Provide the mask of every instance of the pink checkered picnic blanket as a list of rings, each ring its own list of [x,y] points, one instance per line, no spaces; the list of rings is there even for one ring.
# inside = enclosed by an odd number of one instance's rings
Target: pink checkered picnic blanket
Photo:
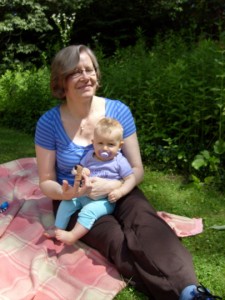
[[[80,242],[72,246],[66,246],[62,244],[58,244],[44,237],[43,233],[46,228],[54,224],[54,220],[51,200],[45,197],[41,192],[38,186],[38,178],[35,158],[23,158],[0,165],[0,202],[9,201],[9,209],[0,214],[0,300],[66,300],[113,299],[118,292],[125,287],[125,283],[121,278],[114,266],[95,250]]]
[[[51,200],[44,196],[39,189],[36,158],[23,158],[0,165],[0,204],[5,201],[9,201],[9,208],[4,212],[0,214],[0,300],[28,300],[32,299],[39,300],[105,300],[112,299],[119,291],[123,289],[126,285],[112,264],[111,264],[95,250],[80,242],[72,246],[65,246],[47,239],[43,235],[44,230],[54,224],[54,219]],[[171,226],[178,236],[183,237],[201,233],[203,229],[202,219],[193,219],[164,212],[158,212],[159,216]]]

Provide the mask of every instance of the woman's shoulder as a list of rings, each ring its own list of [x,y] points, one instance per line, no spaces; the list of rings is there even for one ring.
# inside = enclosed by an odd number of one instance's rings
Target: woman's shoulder
[[[58,105],[56,106],[55,106],[51,108],[45,112],[44,113],[42,116],[51,116],[58,115],[60,111],[60,106]]]
[[[127,106],[125,103],[118,99],[116,99],[104,98],[106,103],[106,105],[117,107]]]
[[[99,101],[100,101],[106,105],[106,107],[110,106],[111,107],[128,107],[122,100],[118,99],[113,99],[105,97],[99,96],[95,96],[95,98]]]
[[[125,115],[130,113],[130,109],[125,103],[120,100],[116,99],[113,99],[105,98],[106,104],[106,115],[111,116],[109,117],[114,117],[116,118],[125,114]]]
[[[56,117],[57,119],[60,113],[59,106],[60,105],[56,106],[43,113],[43,115],[39,118],[39,122],[47,122],[51,120],[54,120]]]
[[[109,117],[117,119],[120,122],[124,129],[124,138],[125,138],[132,134],[136,131],[136,127],[134,121],[134,119],[132,113],[130,109],[125,103],[120,100],[114,100],[106,98],[105,100],[106,102],[106,116]]]

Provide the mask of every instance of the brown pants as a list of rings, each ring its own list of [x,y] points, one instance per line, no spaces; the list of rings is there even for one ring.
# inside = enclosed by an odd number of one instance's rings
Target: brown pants
[[[118,201],[114,214],[105,216],[96,221],[94,225],[88,234],[82,238],[83,242],[96,249],[113,263],[122,275],[126,279],[139,290],[148,295],[150,299],[159,300],[178,300],[181,292],[183,288],[191,284],[198,284],[194,270],[191,256],[185,248],[172,230],[156,213],[140,190],[136,187],[132,192]],[[71,229],[74,225],[76,219],[76,215],[72,217],[68,228]],[[54,211],[57,211],[58,201],[53,201],[54,205]]]

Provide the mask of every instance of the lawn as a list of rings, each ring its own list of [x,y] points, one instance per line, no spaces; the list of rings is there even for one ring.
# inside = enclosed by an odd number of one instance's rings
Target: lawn
[[[225,298],[225,286],[224,282],[225,274],[225,231],[212,229],[210,227],[214,225],[225,225],[225,202],[224,195],[217,192],[212,189],[202,188],[200,189],[194,186],[188,186],[183,183],[183,178],[175,174],[151,171],[150,167],[146,167],[145,178],[143,182],[140,186],[145,193],[151,203],[155,206],[157,210],[163,210],[172,213],[189,217],[199,217],[203,218],[204,226],[204,232],[196,236],[185,238],[182,241],[192,254],[196,271],[199,281],[209,288],[213,293]],[[17,131],[0,127],[0,164],[5,162],[24,157],[31,157],[35,156],[34,148],[33,137]],[[143,300],[148,298],[129,287],[128,287],[117,295],[116,300]]]

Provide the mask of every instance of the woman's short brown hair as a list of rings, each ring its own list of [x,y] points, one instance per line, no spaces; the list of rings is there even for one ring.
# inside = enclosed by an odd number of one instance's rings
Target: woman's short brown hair
[[[85,52],[88,54],[92,61],[96,73],[98,84],[100,80],[100,72],[98,62],[96,57],[93,51],[88,47],[84,45],[72,45],[67,47],[66,47],[59,51],[54,58],[52,62],[51,69],[50,87],[53,96],[59,99],[65,99],[65,85],[67,77],[72,74],[76,68],[76,67],[80,60],[80,53]]]

